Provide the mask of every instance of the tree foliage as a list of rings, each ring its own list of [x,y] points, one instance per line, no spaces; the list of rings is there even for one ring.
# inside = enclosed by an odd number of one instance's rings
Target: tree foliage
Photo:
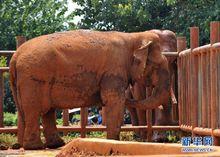
[[[29,38],[32,38],[44,34],[46,34],[65,29],[64,22],[68,21],[64,15],[67,10],[67,0],[49,0],[45,1],[31,0],[0,0],[0,49],[15,49],[15,35],[23,35]]]
[[[77,27],[84,28],[89,29],[89,28],[101,30],[110,30],[125,31],[129,32],[134,31],[140,31],[156,27],[158,28],[162,27],[163,17],[167,16],[168,12],[170,8],[164,0],[155,1],[155,0],[110,0],[72,0],[76,3],[81,7],[77,9],[72,13],[75,15],[82,16],[83,18]]]
[[[52,33],[57,31],[61,31],[67,29],[65,23],[69,19],[65,15],[67,8],[67,0],[49,0],[45,1],[31,0],[0,0],[0,50],[15,50],[15,36],[19,35],[23,35],[30,39],[37,36],[44,34]],[[4,111],[7,112],[15,113],[15,107],[13,99],[9,85],[9,75],[6,73],[4,76],[5,95],[4,100]],[[5,58],[0,58],[0,66],[7,66]]]
[[[103,30],[111,30],[126,31],[130,32],[135,31],[140,31],[152,29],[167,29],[171,30],[175,32],[179,35],[189,35],[189,31],[188,27],[193,26],[199,26],[202,31],[201,38],[201,43],[203,44],[208,42],[209,36],[209,22],[216,20],[220,20],[220,0],[184,0],[186,1],[178,0],[115,0],[73,0],[73,2],[77,3],[80,7],[73,12],[74,15],[78,15],[82,16],[82,20],[77,27],[81,28]]]

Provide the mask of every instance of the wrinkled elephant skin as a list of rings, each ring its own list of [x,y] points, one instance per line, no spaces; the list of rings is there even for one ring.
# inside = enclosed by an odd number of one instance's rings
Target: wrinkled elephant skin
[[[18,130],[18,134],[23,136],[19,142],[25,149],[42,149],[44,146],[40,138],[40,128],[39,119],[42,118],[43,130],[46,141],[45,146],[51,148],[55,148],[64,145],[63,140],[58,136],[55,119],[55,108],[64,109],[80,107],[88,107],[97,104],[105,104],[106,108],[107,139],[119,139],[119,133],[125,105],[125,91],[130,83],[135,82],[145,82],[145,79],[156,69],[156,73],[167,74],[157,78],[158,86],[154,94],[156,98],[163,96],[169,94],[169,84],[163,84],[169,81],[169,77],[168,62],[161,53],[160,42],[157,34],[150,32],[131,33],[111,32],[103,32],[84,30],[78,30],[76,31],[70,31],[41,36],[28,41],[18,48],[10,62],[10,80],[13,96],[18,109],[19,119],[22,128]],[[151,102],[147,101],[144,105],[148,106]],[[154,96],[151,101],[155,101]]]
[[[150,30],[150,32],[154,32],[155,33],[159,36],[160,40],[161,50],[163,52],[176,52],[177,50],[177,42],[175,34],[171,31],[167,30]],[[137,82],[126,91],[127,93],[127,97],[132,97],[136,100],[141,100],[151,96],[152,88],[157,85],[153,82],[146,81],[144,86]],[[159,109],[159,108],[154,109],[153,119],[154,125],[169,125],[178,124],[172,119],[171,108],[171,104],[167,105],[168,101],[166,103],[160,104],[163,105],[163,109]],[[129,112],[130,110],[132,123],[134,125],[146,125],[146,111],[144,110],[128,107]],[[169,67],[170,75],[170,84],[172,85],[173,83],[174,67],[176,67],[175,58],[169,57],[168,58]],[[146,131],[142,131],[138,133],[137,132],[142,139],[146,139]],[[173,90],[171,85],[170,94],[170,96],[174,95]],[[154,136],[155,141],[157,141],[158,135],[154,134],[157,136]],[[173,102],[176,103],[175,99],[175,95],[174,98]],[[148,77],[148,81],[149,79],[151,77]],[[153,75],[150,76],[153,77]],[[147,91],[146,89],[147,86]]]

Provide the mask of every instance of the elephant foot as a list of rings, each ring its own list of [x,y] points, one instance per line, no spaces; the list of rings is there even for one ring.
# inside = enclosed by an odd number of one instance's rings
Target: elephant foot
[[[54,149],[65,145],[65,142],[57,135],[53,138],[51,138],[47,140],[46,141],[45,145],[47,148]]]
[[[23,148],[26,150],[37,150],[44,149],[45,148],[43,143],[41,141],[37,142],[32,141],[30,142],[24,142],[23,144]]]

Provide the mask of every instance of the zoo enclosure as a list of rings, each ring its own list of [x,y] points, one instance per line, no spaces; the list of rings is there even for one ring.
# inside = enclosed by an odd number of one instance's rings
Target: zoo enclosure
[[[148,118],[146,126],[122,126],[120,131],[133,131],[143,129],[147,130],[147,137],[149,142],[152,137],[152,132],[156,130],[160,131],[169,130],[181,130],[185,132],[191,132],[193,136],[198,135],[207,135],[212,136],[216,139],[214,144],[219,145],[220,129],[220,78],[220,22],[211,22],[210,37],[210,42],[211,44],[199,47],[199,27],[190,27],[190,49],[185,50],[186,48],[186,37],[177,37],[177,44],[178,52],[167,52],[163,54],[169,57],[173,57],[177,59],[178,67],[178,71],[176,71],[178,78],[178,85],[174,85],[178,87],[178,113],[177,110],[177,105],[172,107],[173,113],[172,111],[173,117],[179,118],[179,126],[152,126],[152,114],[151,110],[146,112]],[[69,126],[69,117],[68,110],[63,110],[63,126],[58,127],[58,130],[62,132],[71,132],[76,131],[81,133],[81,137],[86,137],[86,132],[95,131],[106,131],[106,126],[87,126],[88,108],[81,108],[81,122],[80,126]],[[8,71],[10,67],[1,67],[0,70],[0,133],[17,133],[17,127],[3,127],[3,100],[4,94],[3,73]],[[5,56],[10,58],[15,51],[0,51],[0,56]],[[18,47],[26,41],[25,37],[19,36],[16,39]]]

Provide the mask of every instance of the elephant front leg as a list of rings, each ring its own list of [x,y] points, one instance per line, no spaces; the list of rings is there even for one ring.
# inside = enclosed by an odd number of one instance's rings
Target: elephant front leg
[[[112,80],[111,77],[107,77],[103,79],[101,86],[101,96],[103,103],[106,107],[105,113],[106,115],[107,137],[109,139],[113,139],[118,140],[119,138],[120,131],[123,118],[124,111],[125,105],[125,89],[127,89],[123,86],[124,82],[120,82],[121,80],[116,78]]]
[[[46,139],[46,147],[51,148],[57,148],[62,146],[65,145],[64,141],[59,137],[56,126],[56,120],[55,111],[54,109],[50,109],[45,115],[43,115],[42,119],[43,125],[44,135]]]
[[[106,113],[106,119],[107,133],[107,137],[108,139],[112,139],[119,140],[119,137],[121,126],[122,123],[125,104],[125,98],[122,97],[117,94],[119,93],[112,91],[106,91],[102,93],[102,98],[106,106],[105,115]]]

